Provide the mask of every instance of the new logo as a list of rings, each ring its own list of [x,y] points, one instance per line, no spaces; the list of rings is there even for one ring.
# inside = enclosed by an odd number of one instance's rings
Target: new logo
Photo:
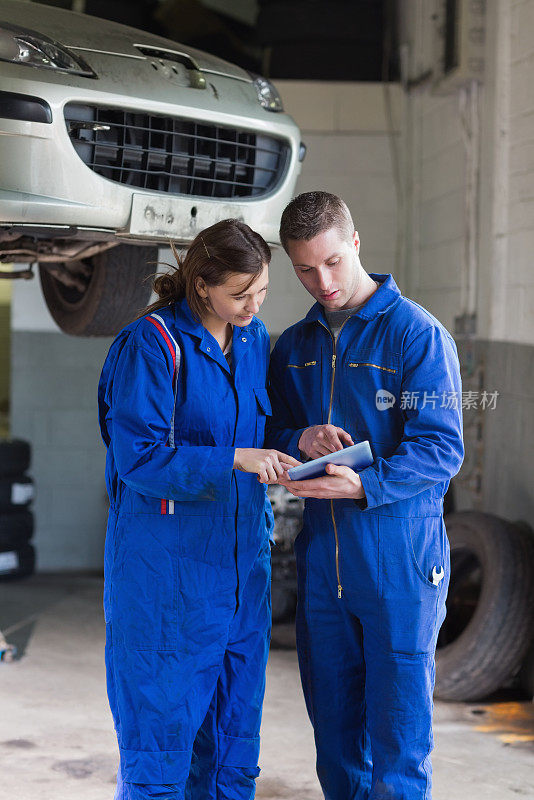
[[[388,391],[383,389],[379,389],[376,393],[375,402],[377,410],[387,410],[388,408],[392,408],[396,401],[396,399],[394,395]]]

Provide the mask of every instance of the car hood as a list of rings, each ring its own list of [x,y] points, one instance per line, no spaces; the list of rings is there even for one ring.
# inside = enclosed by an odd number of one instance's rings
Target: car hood
[[[24,27],[45,35],[67,48],[88,52],[96,52],[125,57],[142,57],[139,46],[162,48],[189,56],[203,72],[222,75],[249,82],[251,78],[246,71],[235,65],[194,48],[117,23],[91,16],[80,14],[25,0],[0,0],[0,21]]]

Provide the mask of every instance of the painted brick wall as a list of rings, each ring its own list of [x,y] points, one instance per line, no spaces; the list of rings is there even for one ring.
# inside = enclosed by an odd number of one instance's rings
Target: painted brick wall
[[[101,570],[102,562],[107,503],[104,475],[105,452],[97,429],[96,389],[102,363],[110,341],[106,339],[80,339],[53,332],[17,331],[12,333],[12,350],[13,354],[11,430],[14,435],[29,440],[32,445],[31,473],[36,483],[36,498],[33,508],[36,520],[35,542],[40,570],[75,569]]]
[[[534,449],[534,314],[534,271],[531,266],[534,243],[534,98],[534,0],[498,0],[486,4],[486,71],[479,97],[480,127],[479,152],[480,160],[476,292],[477,331],[474,338],[457,336],[465,391],[498,391],[497,409],[483,412],[465,411],[466,460],[457,482],[459,506],[480,508],[510,519],[522,518],[534,525],[534,498],[531,454]],[[407,155],[403,176],[408,197],[409,242],[406,251],[406,284],[409,292],[454,331],[454,318],[465,310],[466,293],[465,282],[467,155],[460,90],[439,97],[429,79],[411,90],[403,133]],[[420,47],[420,36],[429,36],[433,3],[420,0],[412,4],[403,37],[411,50],[411,79],[427,74],[436,55]]]
[[[391,146],[383,87],[378,84],[335,83],[291,81],[276,81],[286,108],[300,127],[308,151],[295,193],[321,189],[340,195],[348,203],[361,238],[361,258],[366,270],[373,272],[394,272],[397,225],[397,205],[391,156]],[[273,252],[269,293],[260,314],[272,334],[279,334],[289,325],[306,314],[312,302],[294,274],[290,263],[282,249]],[[390,90],[393,136],[397,140],[402,106],[402,94],[399,85],[391,85]]]
[[[461,275],[465,229],[465,159],[457,96],[437,97],[425,92],[411,96],[411,113],[414,120],[412,146],[413,174],[405,177],[412,187],[412,216],[413,234],[412,247],[408,254],[406,268],[407,293],[434,313],[450,331],[454,329],[454,317],[460,312],[461,298]]]
[[[477,336],[484,339],[534,344],[534,271],[531,266],[534,243],[534,77],[534,0],[497,0],[486,5],[486,70],[479,97],[480,154],[479,206],[477,244],[479,252],[477,271]],[[403,162],[403,178],[411,202],[411,240],[406,267],[406,280],[409,291],[453,330],[455,317],[465,310],[465,271],[467,162],[463,128],[460,89],[440,97],[430,81],[411,92],[408,104],[408,121],[403,130],[411,160]],[[418,63],[415,52],[420,46],[419,36],[429,37],[430,26],[417,25],[416,15],[408,19],[404,35],[413,50],[412,67],[422,74],[432,63]],[[431,16],[430,4],[420,3],[426,23]]]
[[[509,79],[510,93],[509,118],[509,142],[508,246],[509,263],[507,300],[503,336],[505,340],[534,344],[534,272],[532,256],[534,252],[534,37],[534,0],[511,0],[510,43],[509,49],[510,67]]]

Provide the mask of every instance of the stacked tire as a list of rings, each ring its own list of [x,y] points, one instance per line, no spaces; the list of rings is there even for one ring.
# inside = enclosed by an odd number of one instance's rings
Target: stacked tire
[[[31,575],[35,568],[35,550],[31,542],[34,530],[34,517],[29,507],[34,497],[34,487],[32,479],[26,474],[30,464],[30,444],[22,440],[12,439],[10,440],[0,440],[0,581],[10,580]]]

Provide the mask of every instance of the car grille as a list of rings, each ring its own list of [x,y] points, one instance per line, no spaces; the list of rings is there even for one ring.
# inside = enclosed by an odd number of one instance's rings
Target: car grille
[[[289,148],[285,141],[267,135],[186,119],[165,117],[115,109],[66,104],[65,119],[70,138],[76,151],[84,163],[99,175],[112,181],[143,189],[202,197],[227,198],[258,197],[274,190],[287,172]]]

